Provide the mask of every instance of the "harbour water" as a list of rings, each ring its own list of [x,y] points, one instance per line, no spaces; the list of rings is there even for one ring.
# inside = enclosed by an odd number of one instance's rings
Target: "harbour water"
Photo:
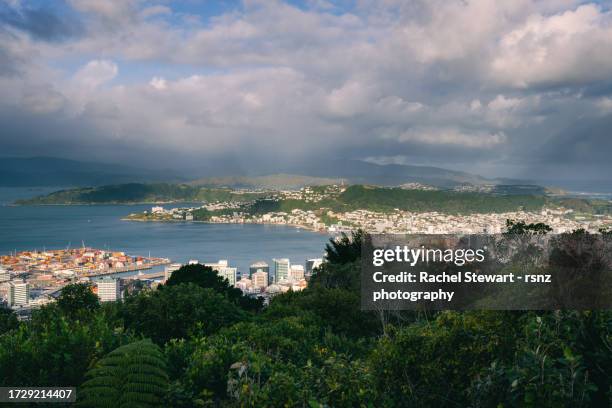
[[[148,205],[43,206],[14,206],[8,205],[17,199],[39,194],[41,190],[1,188],[0,193],[0,254],[23,250],[64,248],[84,245],[97,248],[124,251],[128,254],[170,258],[174,262],[184,263],[194,258],[202,262],[215,262],[220,259],[228,259],[231,266],[237,266],[240,272],[248,272],[248,266],[254,261],[262,260],[271,263],[273,258],[289,258],[291,262],[303,264],[306,259],[322,257],[328,235],[285,226],[244,224],[215,224],[180,222],[163,223],[122,221],[121,218],[130,213],[140,212],[152,206]]]

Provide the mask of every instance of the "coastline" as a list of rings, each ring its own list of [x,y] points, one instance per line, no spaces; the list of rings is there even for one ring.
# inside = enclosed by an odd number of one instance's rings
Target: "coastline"
[[[136,222],[168,223],[192,223],[215,224],[237,224],[244,225],[248,224],[259,225],[287,226],[314,232],[323,233],[329,233],[328,230],[324,230],[316,229],[312,227],[304,225],[298,224],[281,223],[247,222],[236,223],[226,222],[214,222],[198,220],[193,220],[189,221],[185,220],[169,219],[163,220],[141,219],[136,219],[124,217],[120,219],[121,221]]]
[[[22,203],[14,202],[4,205],[12,207],[37,206],[111,206],[126,206],[149,205],[162,205],[183,203],[188,204],[202,204],[205,202],[193,201],[195,202],[187,201],[153,201],[133,202],[113,201],[111,202],[98,203],[84,202],[56,203]]]

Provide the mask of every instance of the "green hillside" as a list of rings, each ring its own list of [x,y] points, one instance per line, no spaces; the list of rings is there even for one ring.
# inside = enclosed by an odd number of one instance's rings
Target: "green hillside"
[[[251,214],[261,214],[269,212],[289,212],[294,209],[309,210],[315,210],[321,208],[328,208],[335,211],[348,211],[360,209],[383,212],[396,209],[419,212],[433,211],[460,214],[493,212],[497,213],[515,211],[521,209],[528,211],[539,211],[547,201],[545,196],[523,195],[502,196],[483,193],[465,193],[446,191],[407,190],[399,188],[389,188],[355,185],[349,187],[337,197],[315,202],[306,202],[299,200],[257,200],[250,208]]]
[[[448,213],[472,213],[501,212],[515,211],[521,209],[528,211],[540,210],[546,202],[546,198],[542,196],[530,195],[508,195],[504,196],[481,193],[443,191],[406,190],[398,188],[386,188],[363,186],[351,186],[339,196],[339,201],[349,209],[357,209],[362,208],[377,211],[383,211],[395,209],[405,210],[418,212],[433,211]]]
[[[123,204],[140,203],[173,202],[231,201],[243,201],[259,198],[263,194],[243,194],[227,188],[204,188],[181,184],[158,183],[152,184],[131,183],[88,188],[79,188],[59,191],[43,196],[17,201],[17,205],[41,205],[64,204],[102,204],[119,203]]]

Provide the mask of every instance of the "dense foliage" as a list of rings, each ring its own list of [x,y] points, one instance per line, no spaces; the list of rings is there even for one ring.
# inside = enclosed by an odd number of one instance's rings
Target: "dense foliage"
[[[326,262],[316,270],[307,290],[277,295],[264,310],[242,302],[243,297],[208,268],[198,265],[185,267],[174,273],[166,286],[129,296],[122,302],[100,305],[92,303],[82,287],[68,287],[58,303],[39,309],[28,323],[17,323],[6,311],[0,317],[0,377],[2,385],[79,386],[82,406],[100,406],[104,400],[119,406],[129,397],[140,402],[139,406],[316,407],[610,407],[612,363],[612,312],[585,311],[525,312],[480,311],[404,312],[365,312],[360,310],[360,273],[361,241],[368,236],[360,234],[329,241]],[[546,233],[546,228],[537,224],[515,225],[515,233]]]

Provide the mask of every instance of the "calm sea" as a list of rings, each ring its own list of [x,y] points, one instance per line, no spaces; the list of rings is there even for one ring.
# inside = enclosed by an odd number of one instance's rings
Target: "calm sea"
[[[149,209],[151,205],[52,206],[9,206],[14,200],[39,194],[49,190],[0,188],[0,254],[7,254],[12,251],[64,248],[68,246],[77,247],[83,244],[92,247],[124,251],[131,255],[147,255],[170,258],[174,262],[184,263],[194,258],[202,262],[215,262],[220,259],[228,259],[231,266],[237,266],[240,272],[248,272],[248,267],[253,261],[263,260],[271,264],[273,258],[289,258],[292,263],[304,264],[305,259],[322,257],[325,244],[329,239],[328,235],[285,226],[189,223],[155,223],[120,221],[125,215]]]

